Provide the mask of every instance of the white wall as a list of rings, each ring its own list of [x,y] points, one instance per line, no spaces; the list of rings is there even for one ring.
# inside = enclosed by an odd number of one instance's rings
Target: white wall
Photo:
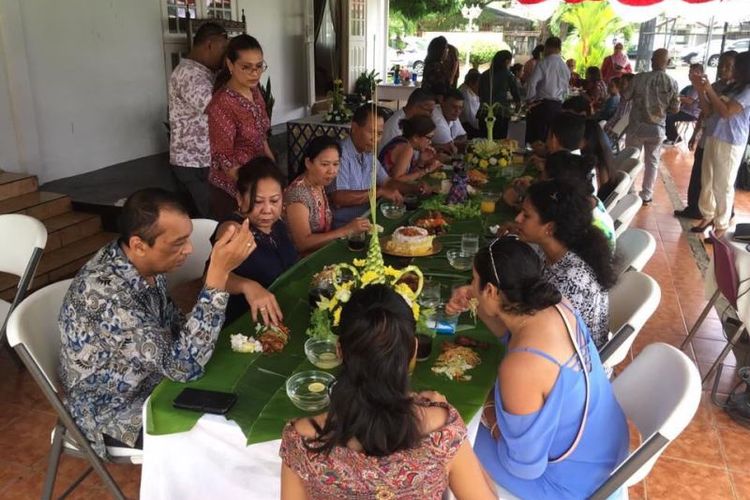
[[[167,146],[163,122],[166,116],[166,100],[161,30],[161,10],[157,0],[71,0],[51,2],[44,0],[3,0],[6,4],[15,1],[20,8],[25,53],[5,53],[11,80],[22,65],[16,58],[25,58],[29,88],[32,95],[33,114],[38,137],[39,163],[19,164],[17,170],[27,170],[38,175],[45,181],[86,172],[116,163],[164,151]],[[29,129],[31,125],[16,122],[16,128]],[[10,27],[3,25],[0,29],[7,31]],[[11,95],[11,105],[16,105],[14,99]],[[16,34],[14,42],[20,45]],[[3,155],[0,162],[6,163]]]
[[[256,37],[263,48],[265,58],[269,66],[268,72],[262,77],[263,84],[270,75],[275,103],[272,119],[273,125],[304,116],[307,99],[308,74],[306,64],[306,46],[304,42],[304,2],[313,0],[238,0],[238,9],[245,9],[248,33]]]

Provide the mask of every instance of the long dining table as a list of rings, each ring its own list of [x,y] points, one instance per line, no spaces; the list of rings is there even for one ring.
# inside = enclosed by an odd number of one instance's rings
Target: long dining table
[[[282,352],[273,355],[237,353],[230,348],[230,335],[237,333],[251,334],[254,328],[249,314],[226,326],[220,335],[213,355],[200,379],[186,384],[165,380],[158,385],[144,407],[144,457],[142,469],[141,497],[145,499],[252,498],[279,498],[281,460],[278,453],[283,426],[290,420],[308,415],[295,407],[286,395],[285,382],[293,373],[316,368],[305,358],[304,347],[311,309],[308,296],[312,276],[326,265],[365,257],[365,253],[349,251],[345,240],[337,240],[302,259],[276,280],[270,288],[282,309],[286,326],[291,330],[290,340]],[[471,435],[475,434],[481,407],[494,382],[503,349],[484,325],[465,313],[459,318],[458,333],[487,343],[488,347],[478,350],[482,363],[471,371],[471,381],[453,381],[432,372],[431,368],[440,352],[442,343],[453,338],[449,335],[436,335],[430,359],[418,363],[412,375],[411,386],[414,391],[436,390],[442,393],[468,423]],[[457,271],[446,260],[446,250],[460,247],[462,234],[471,233],[488,240],[487,226],[508,221],[512,214],[498,202],[496,213],[465,220],[453,220],[445,233],[436,238],[443,248],[434,256],[410,258],[385,256],[385,264],[397,267],[412,264],[419,266],[427,279],[441,283],[443,298],[447,299],[453,286],[471,282],[471,271]],[[186,387],[229,392],[237,394],[237,402],[226,415],[213,415],[173,408],[172,401]],[[425,212],[418,208],[395,221],[377,215],[385,236],[398,227],[408,225]],[[499,190],[504,181],[494,179],[489,185]]]

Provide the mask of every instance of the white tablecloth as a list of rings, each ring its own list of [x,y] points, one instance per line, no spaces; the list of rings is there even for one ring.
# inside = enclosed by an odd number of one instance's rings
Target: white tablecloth
[[[728,231],[725,235],[726,240],[729,241],[734,251],[734,261],[739,280],[739,285],[737,305],[739,319],[746,325],[750,325],[750,252],[746,251],[747,243],[742,243],[733,241],[734,232]],[[717,286],[715,278],[713,256],[712,257],[705,275],[704,284],[704,289],[706,298],[710,299],[716,290]]]
[[[190,431],[167,435],[154,436],[144,432],[144,452],[140,495],[143,500],[159,499],[202,500],[209,498],[225,500],[241,499],[275,500],[280,497],[280,479],[281,461],[278,453],[281,441],[277,440],[247,446],[245,437],[238,425],[222,416],[205,414]],[[478,412],[470,422],[468,428],[472,444],[481,420]],[[144,430],[147,414],[144,410]]]

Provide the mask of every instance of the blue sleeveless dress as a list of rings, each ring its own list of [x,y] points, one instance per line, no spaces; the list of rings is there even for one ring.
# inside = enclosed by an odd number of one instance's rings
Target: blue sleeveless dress
[[[486,426],[479,427],[474,449],[482,464],[495,482],[513,494],[524,499],[577,499],[589,497],[627,456],[629,445],[629,433],[625,416],[616,400],[603,368],[596,348],[585,324],[575,312],[576,322],[575,336],[589,370],[590,397],[588,415],[580,441],[569,456],[557,463],[551,463],[568,451],[578,434],[585,403],[585,381],[576,353],[565,363],[561,364],[547,353],[531,348],[517,349],[540,356],[560,367],[559,375],[542,408],[534,413],[523,415],[510,414],[503,409],[498,380],[494,388],[495,408],[501,438],[494,440]]]

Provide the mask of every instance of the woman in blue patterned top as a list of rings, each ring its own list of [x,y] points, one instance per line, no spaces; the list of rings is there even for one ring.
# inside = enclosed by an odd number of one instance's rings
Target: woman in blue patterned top
[[[468,309],[471,299],[476,300],[478,316],[492,332],[507,344],[507,351],[498,368],[496,385],[487,398],[475,444],[475,451],[485,469],[495,481],[500,498],[508,498],[508,493],[524,499],[579,499],[589,497],[628,454],[629,437],[626,419],[614,395],[587,327],[573,307],[563,301],[561,294],[544,276],[543,264],[530,246],[511,236],[497,239],[475,256],[472,285],[456,290],[446,308],[450,314]]]

